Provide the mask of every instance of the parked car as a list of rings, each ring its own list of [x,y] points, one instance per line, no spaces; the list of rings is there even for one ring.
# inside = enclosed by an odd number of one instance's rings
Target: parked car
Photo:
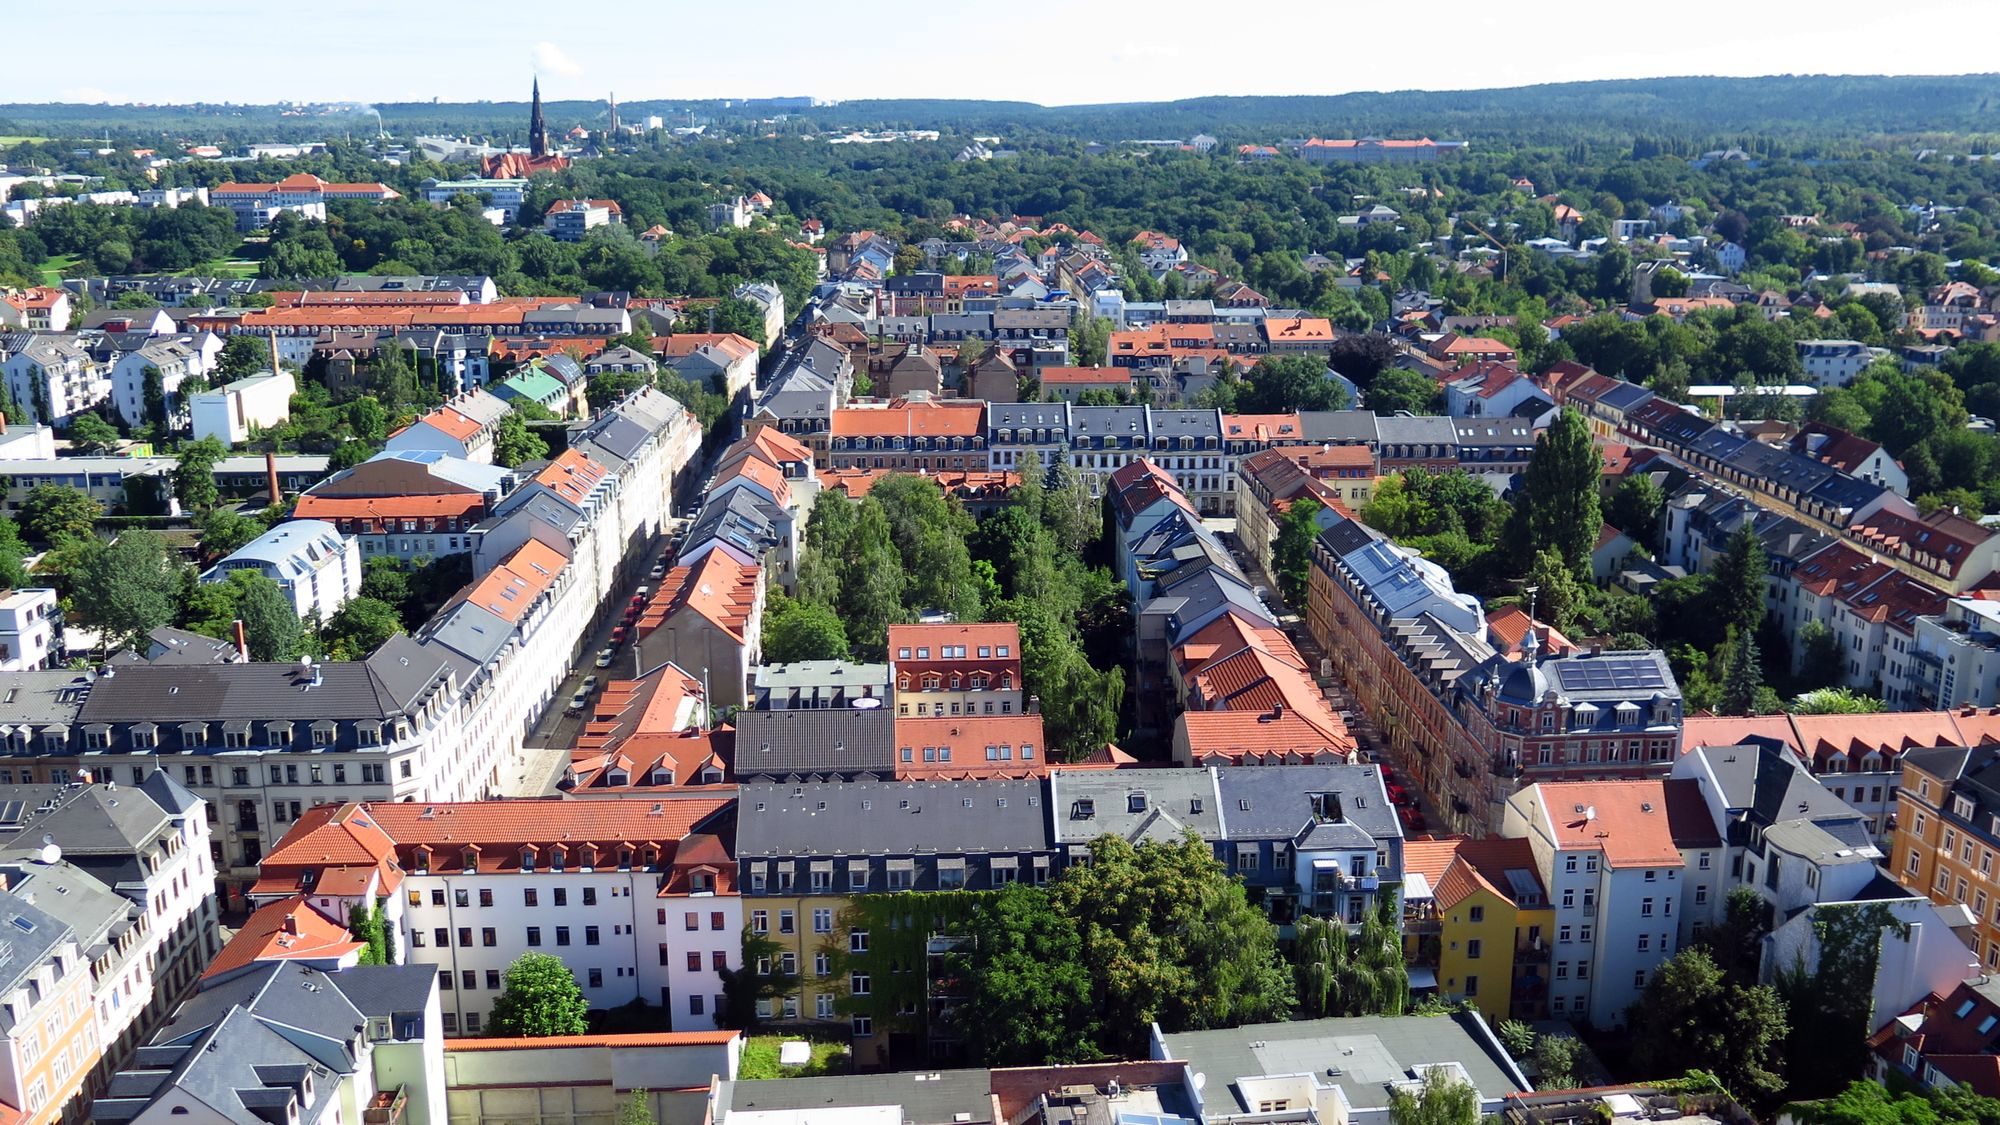
[[[587,694],[595,691],[599,683],[599,679],[595,674],[587,675],[582,683],[580,690]]]
[[[621,644],[626,640],[629,634],[629,625],[620,625],[613,628],[610,639],[614,646]]]
[[[582,711],[587,704],[589,693],[585,690],[578,690],[570,699],[566,707],[567,711],[573,713]]]
[[[655,563],[649,571],[649,578],[656,580],[663,578],[668,569],[668,564],[664,559]]]
[[[609,667],[615,658],[615,648],[607,647],[600,650],[595,661],[595,666],[599,668]]]

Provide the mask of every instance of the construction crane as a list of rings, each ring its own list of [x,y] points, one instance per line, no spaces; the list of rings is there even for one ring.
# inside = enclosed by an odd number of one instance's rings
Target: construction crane
[[[1499,240],[1468,218],[1461,214],[1456,220],[1473,230],[1490,243],[1498,250],[1500,257],[1500,268],[1499,281],[1505,282],[1507,258],[1507,248]]]

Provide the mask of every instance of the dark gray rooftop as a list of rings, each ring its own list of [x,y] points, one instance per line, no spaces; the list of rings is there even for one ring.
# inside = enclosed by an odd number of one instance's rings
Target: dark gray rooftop
[[[863,709],[817,709],[738,712],[735,772],[740,777],[876,773],[886,776],[893,771],[894,717],[887,708]]]
[[[1051,807],[1056,843],[1082,844],[1108,834],[1134,842],[1176,842],[1191,830],[1206,841],[1224,839],[1215,769],[1177,770],[1057,770],[1051,777]]]
[[[1389,801],[1379,768],[1372,765],[1328,765],[1268,766],[1217,770],[1221,813],[1228,840],[1290,837],[1317,818],[1314,799],[1317,794],[1334,794],[1341,817],[1375,839],[1392,839],[1402,835],[1396,811]]]
[[[982,1068],[934,1072],[899,1073],[740,1081],[733,1084],[725,1114],[887,1106],[900,1106],[900,1116],[907,1125],[980,1125],[993,1121],[990,1072]]]
[[[741,857],[908,855],[936,853],[1018,853],[1044,851],[1051,848],[1041,780],[993,780],[985,781],[866,781],[793,784],[762,782],[741,785],[738,803],[737,854]]]
[[[82,723],[177,722],[237,719],[258,720],[382,719],[410,711],[444,668],[443,661],[400,634],[392,638],[364,661],[329,661],[317,665],[321,683],[312,686],[313,673],[297,663],[265,663],[177,666],[133,666],[97,680],[77,719]]]

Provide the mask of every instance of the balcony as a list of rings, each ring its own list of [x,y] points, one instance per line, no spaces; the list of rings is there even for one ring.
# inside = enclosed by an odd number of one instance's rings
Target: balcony
[[[363,1111],[362,1118],[364,1125],[398,1125],[404,1118],[407,1102],[407,1087],[399,1086],[391,1090],[378,1090]]]
[[[1524,941],[1517,943],[1514,961],[1517,968],[1546,966],[1549,959],[1549,944],[1545,941],[1530,942]]]

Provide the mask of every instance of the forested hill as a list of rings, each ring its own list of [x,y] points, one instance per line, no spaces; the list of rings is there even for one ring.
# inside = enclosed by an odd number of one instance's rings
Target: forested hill
[[[1255,133],[1265,136],[1343,135],[1432,136],[1443,140],[1522,135],[1545,141],[1640,133],[1872,136],[1877,134],[2000,133],[2000,74],[1943,77],[1783,76],[1756,78],[1682,78],[1564,83],[1494,90],[1370,92],[1321,97],[1209,97],[1168,102],[1046,108],[1025,103],[903,100],[850,102],[809,112],[827,123],[943,128],[982,132],[1028,127],[1101,140]]]
[[[2000,74],[1936,77],[1831,76],[1705,77],[1566,83],[1493,90],[1372,92],[1319,97],[1211,97],[1165,102],[1046,107],[1024,102],[910,99],[855,101],[803,110],[781,110],[769,103],[659,100],[620,104],[625,121],[656,113],[676,124],[696,120],[768,132],[770,118],[781,113],[780,132],[877,128],[935,128],[949,135],[997,134],[1015,141],[1031,134],[1094,141],[1187,137],[1202,131],[1231,144],[1299,136],[1405,136],[1543,143],[1666,135],[1704,144],[1737,137],[1858,140],[1989,135],[2000,148]],[[325,139],[351,129],[357,136],[373,130],[373,117],[281,116],[277,106],[205,105],[136,107],[56,104],[0,104],[0,134],[255,139]],[[398,135],[441,132],[482,134],[510,140],[525,136],[526,103],[378,103],[385,126]],[[550,102],[551,125],[595,127],[607,117],[604,102]]]

